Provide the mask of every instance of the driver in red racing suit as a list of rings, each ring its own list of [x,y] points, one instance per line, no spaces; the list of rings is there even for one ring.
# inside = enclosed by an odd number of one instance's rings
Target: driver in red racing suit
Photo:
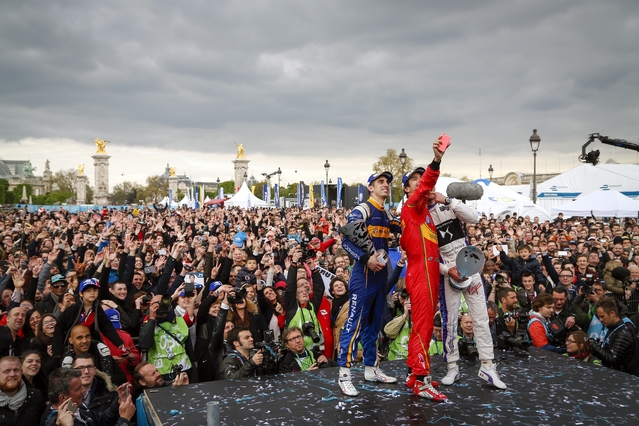
[[[440,163],[443,153],[437,149],[440,143],[439,139],[433,143],[434,159],[426,170],[419,167],[403,176],[404,191],[409,197],[402,206],[401,217],[402,234],[400,244],[407,254],[406,289],[410,297],[412,308],[411,312],[413,325],[409,339],[407,365],[410,372],[406,380],[406,385],[413,388],[413,393],[418,396],[439,401],[447,400],[446,396],[438,392],[435,388],[438,384],[430,379],[430,358],[428,353],[433,331],[434,319],[438,299],[440,279],[439,252],[435,225],[429,213],[428,207],[439,173]]]

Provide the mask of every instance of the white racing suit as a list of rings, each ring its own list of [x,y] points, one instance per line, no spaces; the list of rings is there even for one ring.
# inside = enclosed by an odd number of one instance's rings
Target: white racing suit
[[[429,210],[437,229],[441,263],[440,270],[443,280],[440,290],[439,297],[443,336],[444,358],[447,363],[456,362],[459,358],[459,354],[457,333],[458,315],[461,299],[461,292],[450,285],[449,268],[454,267],[457,254],[467,245],[462,223],[475,223],[479,219],[476,211],[459,200],[453,199],[449,205],[437,204],[430,206]],[[473,275],[471,284],[463,291],[468,310],[473,320],[473,326],[475,341],[478,351],[480,360],[494,360],[493,343],[489,327],[489,321],[483,284],[479,273]]]

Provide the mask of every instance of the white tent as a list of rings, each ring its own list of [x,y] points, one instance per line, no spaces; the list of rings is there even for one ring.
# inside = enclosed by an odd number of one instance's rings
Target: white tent
[[[596,190],[616,190],[629,197],[639,197],[639,166],[630,164],[600,164],[596,166],[584,164],[559,175],[542,183],[538,184],[537,189],[538,198],[557,198],[574,199],[583,194],[587,194]]]
[[[497,217],[503,217],[507,215],[512,215],[516,212],[518,216],[530,216],[531,219],[536,216],[543,221],[552,219],[548,211],[532,202],[529,197],[523,195],[492,182],[484,179],[478,179],[473,182],[483,186],[484,193],[481,199],[474,202],[478,212],[488,215],[493,214]]]
[[[436,191],[441,193],[447,196],[447,188],[451,183],[460,182],[464,182],[458,179],[444,176],[440,176],[437,181],[435,188]],[[403,198],[396,207],[397,212],[401,212],[403,206],[404,198]]]
[[[170,197],[166,196],[157,204],[162,205],[166,205],[168,202]],[[169,207],[172,208],[176,208],[178,207],[178,203],[174,201],[172,201]]]
[[[187,195],[184,195],[183,199],[179,202],[178,203],[179,206],[185,206],[189,207],[191,205],[191,201],[189,199]]]
[[[552,208],[553,214],[563,213],[564,217],[577,216],[588,216],[592,214],[596,217],[637,217],[639,214],[639,201],[635,201],[615,190],[597,190],[580,197],[575,201]]]
[[[240,207],[244,208],[259,207],[267,207],[268,205],[266,202],[258,198],[252,194],[247,185],[245,181],[239,191],[232,197],[225,202],[225,206],[230,207]]]

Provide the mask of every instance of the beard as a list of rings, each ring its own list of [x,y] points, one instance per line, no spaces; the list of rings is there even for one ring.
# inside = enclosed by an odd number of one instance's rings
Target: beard
[[[9,379],[5,381],[0,383],[0,391],[4,392],[6,394],[14,392],[19,389],[21,382],[19,379]]]

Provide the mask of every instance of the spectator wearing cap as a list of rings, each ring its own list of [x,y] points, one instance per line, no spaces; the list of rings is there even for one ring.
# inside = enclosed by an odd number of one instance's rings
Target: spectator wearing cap
[[[103,308],[107,316],[123,342],[126,351],[124,351],[115,345],[107,338],[103,340],[109,349],[113,358],[126,377],[128,382],[133,384],[133,377],[131,372],[135,366],[141,362],[141,356],[129,333],[122,329],[121,319],[119,311],[113,308],[103,304]]]
[[[56,274],[51,277],[51,292],[44,296],[41,301],[36,305],[36,309],[43,315],[46,313],[51,313],[57,317],[66,309],[75,302],[74,295],[67,293],[68,283],[62,275]]]
[[[84,279],[79,286],[79,291],[81,302],[71,306],[60,315],[57,321],[52,344],[53,357],[58,358],[62,358],[64,342],[68,340],[71,330],[75,325],[80,324],[85,325],[90,331],[94,342],[99,345],[104,345],[102,342],[102,334],[115,345],[125,351],[124,343],[113,326],[97,299],[100,285],[97,279]]]
[[[310,240],[309,245],[309,249],[310,249],[324,253],[333,245],[335,244],[335,239],[331,238],[325,241],[321,241],[318,237],[314,237]]]

